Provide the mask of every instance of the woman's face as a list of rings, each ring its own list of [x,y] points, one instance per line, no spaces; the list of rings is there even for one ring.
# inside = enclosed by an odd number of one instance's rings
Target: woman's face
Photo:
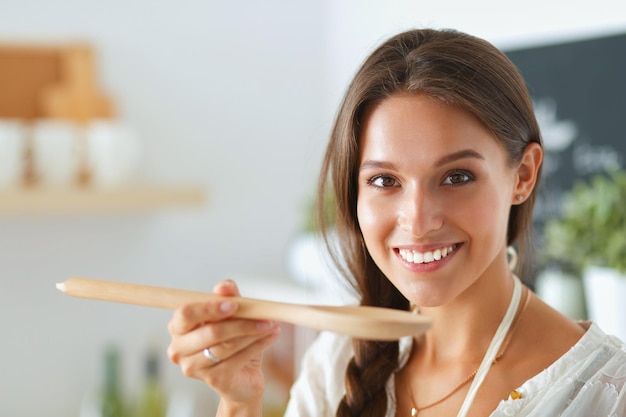
[[[361,149],[358,183],[357,215],[366,246],[379,268],[410,301],[423,307],[444,305],[453,300],[480,279],[496,279],[508,273],[506,265],[506,235],[509,210],[515,198],[516,170],[508,165],[505,151],[483,124],[470,113],[422,94],[397,94],[385,100],[370,110],[365,118],[361,134]]]

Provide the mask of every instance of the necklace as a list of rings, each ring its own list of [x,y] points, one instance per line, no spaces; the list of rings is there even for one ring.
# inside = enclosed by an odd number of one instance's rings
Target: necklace
[[[463,387],[475,378],[479,371],[483,368],[485,376],[491,365],[497,363],[505,353],[508,347],[519,321],[525,310],[530,298],[528,288],[524,287],[524,301],[521,308],[518,308],[520,303],[518,298],[516,303],[515,293],[512,297],[509,307],[509,312],[514,304],[517,311],[513,322],[508,324],[505,328],[506,338],[501,342],[501,346],[497,355],[485,365],[485,359],[487,359],[489,352],[489,348],[480,366],[458,384],[447,394],[435,401],[421,407],[417,407],[413,398],[413,394],[409,382],[408,386],[409,390],[409,396],[412,405],[411,412],[411,417],[416,417],[420,411],[431,408],[445,401],[457,392]],[[459,415],[462,415],[464,408],[466,413],[469,409],[473,395],[468,405],[468,399],[472,393],[471,387]],[[492,347],[497,338],[498,334],[506,320],[506,313],[492,342]],[[480,384],[482,381],[475,387],[474,394]],[[516,285],[520,282],[515,277]]]

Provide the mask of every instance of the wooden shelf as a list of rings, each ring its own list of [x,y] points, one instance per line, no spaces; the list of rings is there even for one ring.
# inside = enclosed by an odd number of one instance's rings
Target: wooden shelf
[[[27,188],[16,190],[0,190],[0,214],[63,214],[86,213],[119,213],[156,210],[167,208],[200,206],[205,200],[204,190],[199,187],[185,186],[128,186],[123,188],[107,189],[85,188]]]

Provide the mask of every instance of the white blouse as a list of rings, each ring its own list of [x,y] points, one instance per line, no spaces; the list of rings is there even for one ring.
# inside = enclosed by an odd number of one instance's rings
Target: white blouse
[[[626,345],[617,338],[606,335],[596,324],[580,323],[588,330],[571,349],[546,369],[528,380],[516,390],[522,394],[522,399],[509,399],[501,401],[489,417],[553,417],[626,417]],[[353,354],[350,337],[331,333],[321,333],[304,356],[299,376],[291,391],[291,398],[284,416],[291,417],[333,417],[340,402],[345,393],[344,376],[347,365]],[[396,417],[395,383],[393,375],[387,383],[388,403],[387,417]],[[403,367],[411,351],[412,337],[400,339],[400,362]]]

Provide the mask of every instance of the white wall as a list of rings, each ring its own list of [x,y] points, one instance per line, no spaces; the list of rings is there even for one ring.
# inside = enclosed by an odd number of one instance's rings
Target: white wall
[[[165,352],[169,313],[69,299],[55,290],[54,283],[75,275],[210,290],[217,279],[233,275],[283,278],[287,275],[283,253],[299,226],[301,206],[309,195],[329,122],[321,110],[322,88],[320,66],[324,56],[319,35],[324,10],[314,2],[297,4],[285,1],[113,1],[0,1],[0,39],[59,40],[86,38],[98,47],[102,83],[119,105],[121,116],[143,136],[146,152],[140,175],[145,180],[198,184],[207,188],[208,200],[205,208],[138,215],[0,218],[0,319],[3,365],[0,374],[0,416],[75,416],[83,390],[99,383],[101,354],[106,342],[123,343],[128,385],[133,385],[141,371],[141,355],[149,343],[157,342]],[[180,373],[174,366],[166,367],[173,379]]]
[[[72,1],[0,0],[0,40],[87,38],[98,47],[102,84],[118,103],[122,117],[142,134],[147,150],[140,174],[146,180],[200,184],[206,187],[209,199],[205,208],[136,215],[62,217],[0,217],[0,315],[2,366],[0,377],[0,416],[75,416],[83,392],[98,383],[101,350],[108,341],[124,346],[127,380],[132,389],[137,382],[143,350],[152,342],[165,349],[167,312],[70,299],[54,290],[54,283],[73,275],[78,275],[208,290],[217,279],[229,276],[255,276],[265,280],[286,278],[285,251],[298,229],[304,204],[312,191],[323,146],[340,95],[359,62],[380,39],[396,31],[414,26],[455,27],[487,38],[504,47],[546,39],[557,39],[626,29],[626,10],[619,0],[589,3],[566,1],[550,3],[534,0],[515,7],[485,0],[470,2],[363,1],[194,1],[166,2],[142,0]],[[166,367],[169,384],[203,392],[201,384],[183,380],[174,366]]]

